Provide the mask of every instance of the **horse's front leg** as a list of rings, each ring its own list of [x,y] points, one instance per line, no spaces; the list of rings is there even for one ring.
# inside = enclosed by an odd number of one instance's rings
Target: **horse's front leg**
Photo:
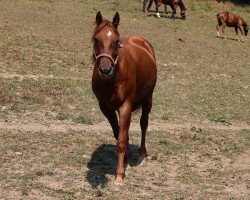
[[[225,31],[226,25],[227,24],[223,23],[222,28],[222,34],[224,38],[225,39],[226,39],[225,35]]]
[[[241,41],[244,42],[244,30],[243,26],[240,26],[239,28],[241,33],[241,37],[242,37]]]
[[[114,183],[114,189],[118,191],[123,184],[124,172],[124,161],[126,161],[126,155],[128,147],[128,132],[130,124],[131,118],[132,106],[130,102],[125,102],[119,109],[119,125],[120,123],[118,142],[117,140],[118,158],[118,163],[117,167],[116,176]]]
[[[99,101],[99,106],[101,110],[104,115],[108,120],[112,128],[114,136],[116,139],[117,140],[118,140],[119,130],[119,128],[117,116],[114,110],[111,110],[107,105],[100,102]]]
[[[238,27],[235,27],[236,38],[238,42],[239,41],[238,34]]]

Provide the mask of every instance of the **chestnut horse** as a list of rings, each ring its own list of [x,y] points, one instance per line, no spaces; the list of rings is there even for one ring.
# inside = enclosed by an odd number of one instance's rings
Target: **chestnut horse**
[[[160,18],[159,9],[160,5],[163,4],[165,5],[165,12],[167,15],[167,6],[168,4],[171,8],[173,12],[171,18],[175,19],[176,18],[175,16],[177,7],[179,6],[181,11],[181,18],[185,20],[186,18],[186,10],[187,10],[182,0],[154,0],[156,7],[156,15],[159,19]],[[150,0],[150,2],[147,8],[147,10],[149,10],[152,4],[151,2],[153,1]],[[146,0],[144,1],[144,5],[146,2],[145,2]]]
[[[245,36],[247,36],[249,28],[247,24],[243,19],[242,17],[238,16],[235,15],[226,11],[227,12],[224,12],[217,14],[218,25],[216,27],[217,31],[217,35],[218,37],[220,36],[219,31],[219,27],[222,26],[222,33],[224,38],[226,39],[225,34],[225,30],[226,26],[229,27],[234,27],[235,29],[237,39],[239,42],[238,34],[238,30],[239,28],[242,36],[242,41],[244,41],[243,32],[244,30]]]
[[[92,39],[93,43],[93,60],[94,66],[92,78],[92,89],[99,103],[100,109],[109,122],[112,128],[114,136],[117,141],[118,159],[118,163],[116,173],[116,177],[113,185],[115,190],[119,190],[123,183],[125,169],[128,165],[127,158],[127,152],[129,145],[129,139],[128,134],[131,118],[132,111],[142,108],[142,114],[140,120],[141,131],[142,131],[141,143],[139,151],[139,161],[143,161],[146,157],[146,149],[145,142],[146,132],[148,125],[148,116],[151,110],[152,104],[152,95],[156,82],[157,71],[154,51],[150,43],[146,40],[139,36],[134,36],[120,37],[119,33],[117,29],[120,19],[118,11],[113,18],[113,22],[104,19],[99,11],[96,15],[96,25]],[[116,110],[118,112],[119,122],[116,114]]]

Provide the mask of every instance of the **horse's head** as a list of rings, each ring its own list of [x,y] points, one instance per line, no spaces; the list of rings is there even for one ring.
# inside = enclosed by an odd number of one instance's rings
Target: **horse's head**
[[[119,38],[119,34],[117,30],[118,25],[120,19],[118,11],[113,18],[113,22],[103,19],[103,18],[100,11],[96,14],[96,26],[93,37],[92,36],[93,46],[93,57],[96,67],[98,67],[99,74],[101,78],[106,79],[111,78],[114,74],[116,64],[117,66],[118,58],[118,49],[120,46]]]
[[[182,9],[180,14],[181,14],[183,20],[186,20],[186,10],[188,9],[184,8],[186,9]]]
[[[248,25],[245,25],[244,28],[245,36],[247,36],[249,28]]]

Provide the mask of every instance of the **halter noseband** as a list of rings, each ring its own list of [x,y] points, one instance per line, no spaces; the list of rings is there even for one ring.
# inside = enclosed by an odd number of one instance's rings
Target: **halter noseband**
[[[115,59],[116,60],[113,59],[111,55],[103,53],[102,53],[97,56],[96,55],[94,51],[95,60],[98,60],[100,58],[105,57],[111,60],[112,64],[112,65],[116,65],[118,61],[118,56],[119,58],[118,54]]]

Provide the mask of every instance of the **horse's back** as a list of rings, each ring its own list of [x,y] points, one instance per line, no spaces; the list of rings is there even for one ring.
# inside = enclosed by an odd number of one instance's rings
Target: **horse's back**
[[[155,86],[156,80],[157,70],[154,52],[153,48],[149,42],[145,39],[139,36],[129,36],[125,37],[120,38],[123,50],[121,52],[123,55],[123,59],[125,59],[127,64],[127,68],[130,74],[130,83],[134,82],[136,86],[136,92],[134,101],[134,105],[139,104],[146,96],[151,95]],[[132,77],[135,77],[136,80],[132,81]],[[136,105],[132,107],[137,107]]]
[[[121,42],[123,46],[125,45],[126,47],[126,44],[128,48],[133,49],[136,51],[138,51],[144,53],[145,50],[151,57],[152,55],[152,57],[155,62],[155,56],[154,51],[152,46],[147,40],[140,36],[134,35],[132,36],[121,37]]]
[[[140,36],[134,35],[133,36],[121,37],[121,42],[123,46],[123,51],[126,56],[127,61],[132,65],[137,66],[137,70],[141,74],[143,70],[146,73],[150,72],[151,73],[156,75],[156,63],[154,50],[152,46],[147,40]]]
[[[244,23],[244,19],[243,21],[242,17],[234,15],[235,14],[230,13],[227,11],[220,13],[217,14],[218,23],[221,25],[223,23],[227,23],[225,24],[229,27],[235,27]]]

